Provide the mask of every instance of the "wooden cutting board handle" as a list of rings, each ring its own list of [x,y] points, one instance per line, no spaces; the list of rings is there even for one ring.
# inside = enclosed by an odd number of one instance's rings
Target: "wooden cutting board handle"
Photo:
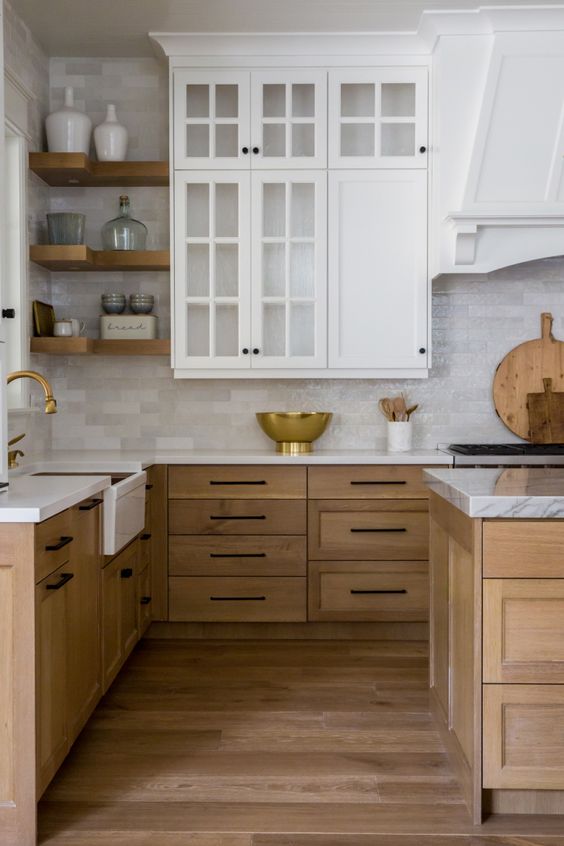
[[[541,313],[541,336],[543,340],[549,340],[553,341],[555,340],[552,333],[553,317],[551,313]]]

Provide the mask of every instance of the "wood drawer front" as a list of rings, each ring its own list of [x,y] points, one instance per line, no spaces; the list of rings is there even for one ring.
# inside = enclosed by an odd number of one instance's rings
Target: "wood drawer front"
[[[483,681],[493,683],[564,683],[564,580],[538,579],[485,579],[483,583]]]
[[[169,534],[215,534],[238,535],[277,534],[299,535],[306,533],[306,501],[271,500],[271,501],[253,500],[169,500]]]
[[[429,489],[423,484],[423,468],[419,466],[388,466],[384,465],[370,466],[339,466],[309,467],[308,472],[308,495],[310,499],[428,499]]]
[[[428,560],[429,519],[427,511],[416,502],[408,502],[413,510],[403,511],[391,510],[382,503],[364,502],[315,501],[309,504],[309,559],[317,560]]]
[[[564,790],[564,687],[557,685],[483,685],[483,788],[490,788],[554,790]]]
[[[511,520],[493,521],[485,520],[483,524],[483,577],[498,578],[564,578],[564,521],[536,520]]]
[[[227,577],[223,578],[191,577],[170,577],[169,582],[169,620],[174,621],[229,622],[260,622],[264,621],[287,622],[306,622],[306,578],[245,578]]]
[[[169,548],[169,576],[305,576],[307,572],[306,539],[302,536],[262,536],[220,537],[175,535],[170,537]]]
[[[43,579],[63,564],[69,560],[71,554],[72,540],[68,542],[68,538],[72,538],[72,509],[68,509],[35,526],[35,579],[37,583]],[[46,547],[57,547],[52,549]]]
[[[169,499],[304,499],[306,495],[307,468],[303,467],[236,465],[219,466],[213,465],[203,466],[170,466],[169,471]]]
[[[428,568],[426,563],[411,562],[397,563],[349,562],[310,562],[308,599],[309,620],[353,621],[426,621],[429,617],[429,599]]]

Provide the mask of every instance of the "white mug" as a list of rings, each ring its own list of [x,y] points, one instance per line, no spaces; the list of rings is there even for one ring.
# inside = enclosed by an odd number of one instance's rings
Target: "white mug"
[[[75,337],[83,336],[86,331],[86,322],[80,320],[76,318],[68,318],[72,326],[72,335]]]
[[[61,320],[55,321],[53,331],[53,335],[56,337],[73,337],[73,326],[70,320],[65,319]]]

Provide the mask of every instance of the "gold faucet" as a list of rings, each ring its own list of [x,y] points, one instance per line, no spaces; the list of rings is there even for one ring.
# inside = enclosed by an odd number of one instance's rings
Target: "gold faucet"
[[[44,409],[46,414],[52,414],[57,412],[57,406],[50,383],[40,374],[35,371],[22,370],[10,373],[7,378],[7,384],[21,378],[29,378],[37,382],[42,386],[45,396],[45,405]],[[25,456],[21,450],[17,449],[8,451],[8,468],[13,469],[19,466],[17,460],[18,456]],[[25,435],[25,433],[12,438],[7,445],[11,446],[19,442]]]

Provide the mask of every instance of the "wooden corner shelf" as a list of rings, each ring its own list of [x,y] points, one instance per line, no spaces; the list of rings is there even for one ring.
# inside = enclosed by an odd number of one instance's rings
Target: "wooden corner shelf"
[[[85,245],[32,245],[30,249],[30,260],[50,271],[166,271],[170,269],[170,252],[166,250],[134,251],[104,251],[94,250]]]
[[[129,339],[118,340],[96,339],[77,337],[68,338],[52,337],[32,337],[30,341],[30,352],[54,355],[142,355],[165,356],[170,355],[171,345],[170,339],[139,340]]]
[[[83,153],[29,153],[29,168],[51,187],[164,187],[169,185],[169,166],[167,161],[141,161],[101,162],[93,161]]]

